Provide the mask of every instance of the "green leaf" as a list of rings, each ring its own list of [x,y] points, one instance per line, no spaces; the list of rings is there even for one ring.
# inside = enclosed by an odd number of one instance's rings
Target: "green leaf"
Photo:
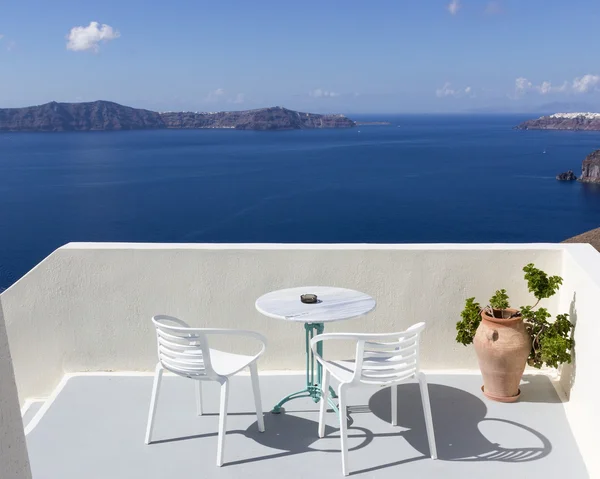
[[[467,345],[472,343],[478,326],[481,320],[481,308],[479,303],[475,302],[475,298],[473,297],[466,300],[465,307],[461,314],[462,320],[456,323],[456,328],[457,332],[456,341],[464,345]]]
[[[553,276],[549,277],[545,272],[535,267],[533,263],[531,263],[522,268],[525,273],[525,278],[528,284],[528,290],[539,300],[544,298],[548,298],[554,295],[562,283],[562,278],[558,276]]]
[[[502,289],[495,292],[495,293],[489,301],[491,306],[496,309],[505,309],[509,308],[509,298],[507,294],[505,289]]]

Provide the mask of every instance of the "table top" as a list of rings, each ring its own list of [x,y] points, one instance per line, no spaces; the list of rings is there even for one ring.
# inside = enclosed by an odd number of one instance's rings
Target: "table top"
[[[307,323],[322,323],[355,318],[367,314],[375,308],[377,302],[367,294],[355,290],[333,287],[311,286],[278,290],[268,293],[258,298],[255,304],[257,310],[266,316],[287,321]],[[318,298],[318,303],[312,304],[301,303],[300,296],[303,294],[316,294]]]

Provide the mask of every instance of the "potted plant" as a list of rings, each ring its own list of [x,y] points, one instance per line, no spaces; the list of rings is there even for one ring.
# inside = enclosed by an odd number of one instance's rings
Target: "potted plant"
[[[520,394],[519,386],[526,364],[538,368],[544,365],[557,368],[560,363],[571,363],[571,354],[574,344],[571,334],[572,326],[567,314],[558,314],[553,322],[548,321],[551,315],[546,308],[537,308],[540,300],[554,295],[562,283],[562,277],[549,275],[529,263],[523,269],[529,290],[537,300],[533,306],[523,306],[519,310],[510,308],[508,295],[504,289],[496,291],[489,302],[489,306],[482,308],[473,297],[466,300],[465,307],[461,314],[462,319],[456,325],[457,332],[456,341],[464,345],[474,344],[484,384],[482,390],[489,399],[505,402],[515,402]]]

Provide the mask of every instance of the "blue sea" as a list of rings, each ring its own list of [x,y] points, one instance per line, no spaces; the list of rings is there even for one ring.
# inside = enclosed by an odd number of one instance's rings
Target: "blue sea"
[[[421,243],[448,242],[557,242],[600,225],[600,186],[555,181],[555,174],[572,168],[579,175],[582,158],[600,146],[600,132],[518,131],[511,128],[528,116],[380,116],[352,118],[360,120],[388,120],[391,126],[361,126],[353,129],[270,132],[219,130],[186,130],[72,133],[0,133],[0,288],[10,285],[56,248],[70,241],[202,242]]]

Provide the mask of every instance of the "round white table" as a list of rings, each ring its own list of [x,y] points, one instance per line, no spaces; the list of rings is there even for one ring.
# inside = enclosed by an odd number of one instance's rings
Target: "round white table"
[[[257,299],[255,306],[258,311],[266,316],[281,320],[292,322],[304,323],[305,333],[306,363],[306,385],[305,389],[289,395],[282,399],[273,409],[272,413],[279,413],[283,404],[293,399],[301,397],[311,397],[316,403],[320,400],[321,392],[322,367],[315,359],[310,346],[310,340],[317,334],[321,334],[324,329],[324,323],[355,318],[371,312],[376,307],[376,301],[368,295],[354,290],[334,287],[310,286],[284,289],[268,293]],[[300,297],[304,294],[316,294],[319,302],[311,304],[302,303]],[[318,354],[322,356],[322,341],[318,346]],[[332,407],[336,408],[335,404],[331,403]],[[315,362],[317,367],[315,372]]]

